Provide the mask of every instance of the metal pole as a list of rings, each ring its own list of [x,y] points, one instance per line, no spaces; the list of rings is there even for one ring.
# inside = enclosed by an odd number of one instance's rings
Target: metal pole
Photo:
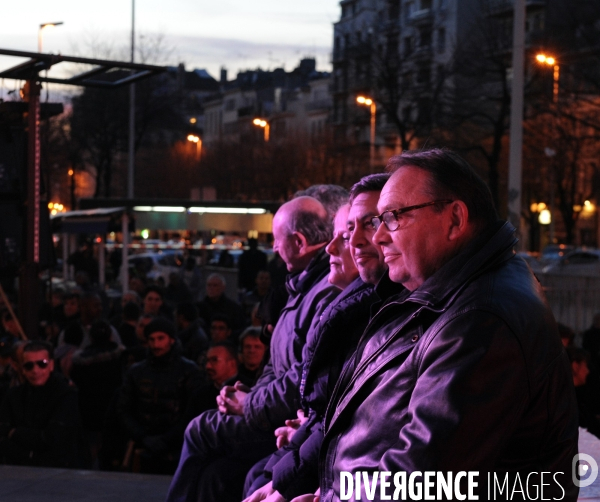
[[[104,289],[106,282],[105,249],[105,237],[107,237],[103,234],[99,237],[101,238],[100,242],[98,246],[98,253],[99,275],[99,286],[101,290],[105,290]]]
[[[69,252],[69,234],[63,232],[62,237],[62,248],[63,270],[63,280],[66,285],[68,278],[68,270],[69,266],[67,262],[68,262]]]
[[[524,77],[525,8],[525,0],[515,0],[514,7],[513,42],[512,67],[513,71],[510,122],[509,174],[508,213],[509,219],[520,235],[521,231],[520,219],[521,211],[522,171],[523,113]]]
[[[39,267],[40,255],[39,251],[40,233],[40,141],[39,137],[40,117],[40,104],[39,100],[41,85],[32,78],[25,83],[28,97],[28,153],[27,198],[27,221],[26,260],[20,275],[19,302],[19,313],[25,334],[29,337],[36,337],[38,328],[37,317],[39,310],[40,285],[39,276]]]
[[[371,117],[370,118],[370,168],[371,174],[374,170],[375,166],[375,144],[376,122],[376,104],[373,102],[370,106]]]
[[[128,253],[129,235],[128,231],[129,227],[129,220],[127,211],[125,210],[122,216],[122,255],[121,274],[122,292],[124,293],[128,290],[129,286],[128,261]]]
[[[135,84],[130,84],[129,109],[129,127],[128,150],[128,199],[134,199],[134,179],[135,157]],[[131,38],[131,63],[134,63],[135,39],[135,33],[134,29],[135,23],[135,0],[132,0],[132,15]]]

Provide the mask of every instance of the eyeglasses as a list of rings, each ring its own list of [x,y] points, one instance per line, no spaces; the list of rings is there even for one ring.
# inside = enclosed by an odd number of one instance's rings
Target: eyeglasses
[[[407,225],[408,220],[402,217],[403,214],[422,208],[438,204],[446,204],[454,202],[453,200],[446,199],[444,200],[438,200],[422,204],[405,207],[397,210],[391,210],[385,211],[380,215],[372,218],[371,222],[376,231],[377,231],[382,223],[383,223],[389,231],[394,231]]]
[[[49,363],[49,360],[45,359],[42,360],[32,361],[25,362],[22,366],[25,371],[29,371],[33,370],[35,365],[37,365],[40,369],[44,369],[48,367]]]

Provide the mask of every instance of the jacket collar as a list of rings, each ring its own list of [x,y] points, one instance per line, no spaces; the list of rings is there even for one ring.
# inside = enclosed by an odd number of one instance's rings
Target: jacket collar
[[[325,246],[322,247],[312,259],[309,263],[306,269],[298,274],[289,274],[286,280],[286,285],[290,294],[303,294],[308,292],[312,287],[316,281],[320,280],[325,270],[329,270],[329,256],[325,251]]]
[[[514,256],[513,249],[517,242],[515,235],[515,228],[507,221],[498,221],[469,244],[458,254],[447,262],[418,288],[412,292],[405,291],[399,294],[397,300],[404,301],[412,301],[426,305],[436,310],[443,310],[464,287],[476,277]]]

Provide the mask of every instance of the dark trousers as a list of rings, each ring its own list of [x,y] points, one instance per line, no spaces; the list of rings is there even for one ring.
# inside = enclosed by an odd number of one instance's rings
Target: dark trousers
[[[244,417],[224,415],[217,410],[210,410],[193,419],[186,429],[181,457],[167,496],[167,502],[191,502],[217,500],[225,500],[219,492],[223,487],[234,488],[239,494],[238,502],[241,498],[245,475],[253,464],[276,450],[275,438],[272,432],[257,431],[247,424]]]

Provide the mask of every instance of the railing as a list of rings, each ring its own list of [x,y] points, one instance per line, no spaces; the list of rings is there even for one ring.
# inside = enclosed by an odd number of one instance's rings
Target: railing
[[[539,274],[538,278],[543,286],[549,304],[557,321],[573,329],[576,333],[580,333],[591,326],[594,315],[600,311],[600,277],[575,277],[560,275]]]

